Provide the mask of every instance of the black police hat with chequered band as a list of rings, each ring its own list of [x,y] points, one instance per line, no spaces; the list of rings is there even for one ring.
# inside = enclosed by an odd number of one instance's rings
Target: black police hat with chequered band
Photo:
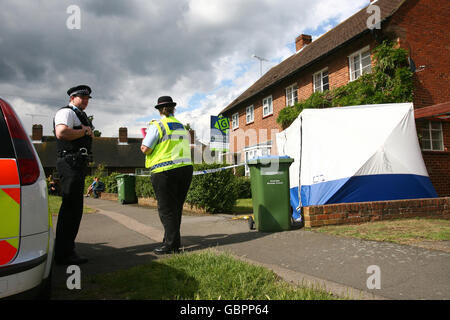
[[[68,90],[67,93],[70,96],[88,96],[89,98],[93,98],[90,95],[92,91],[90,87],[86,85],[78,85],[80,86],[73,87]]]
[[[176,104],[172,99],[170,96],[162,96],[158,98],[158,104],[154,107],[157,109],[164,107],[172,107],[176,106]]]

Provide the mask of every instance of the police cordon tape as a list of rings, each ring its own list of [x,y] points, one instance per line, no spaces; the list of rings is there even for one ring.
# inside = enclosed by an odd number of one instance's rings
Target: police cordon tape
[[[200,171],[197,171],[193,172],[193,175],[200,175],[217,172],[233,168],[238,167],[245,165],[245,163],[242,164],[234,165],[220,168],[204,170]]]
[[[241,164],[224,167],[212,169],[198,171],[194,171],[193,174],[193,176],[206,174],[213,173],[217,172],[222,171],[233,168],[243,166],[246,164],[244,163]],[[131,176],[145,176],[147,177],[152,175],[150,174],[128,174]]]

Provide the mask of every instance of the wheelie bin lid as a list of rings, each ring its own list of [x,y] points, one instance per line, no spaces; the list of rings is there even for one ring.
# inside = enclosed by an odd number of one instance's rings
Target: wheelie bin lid
[[[294,159],[289,157],[290,156],[280,156],[272,155],[269,155],[265,156],[261,156],[254,159],[248,161],[246,165],[266,164],[276,161],[278,161],[280,163],[290,163],[294,162]]]

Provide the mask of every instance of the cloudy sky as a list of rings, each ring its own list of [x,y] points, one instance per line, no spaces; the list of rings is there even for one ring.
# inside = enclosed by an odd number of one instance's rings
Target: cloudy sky
[[[94,116],[94,126],[105,136],[116,137],[120,126],[128,127],[129,136],[140,137],[140,130],[149,120],[159,118],[154,106],[159,96],[170,95],[178,103],[176,117],[184,123],[190,123],[201,141],[208,141],[210,115],[216,115],[260,77],[260,63],[253,55],[270,60],[263,63],[263,73],[296,52],[294,40],[301,33],[310,34],[315,39],[368,4],[368,0],[134,0],[1,0],[0,21],[0,95],[13,105],[30,135],[32,122],[44,124],[44,135],[51,135],[52,118],[57,109],[68,103],[67,88],[80,84],[89,84],[94,92],[86,113]],[[79,21],[70,9],[74,5],[80,9]],[[76,27],[78,20],[80,29],[68,29],[68,24]]]

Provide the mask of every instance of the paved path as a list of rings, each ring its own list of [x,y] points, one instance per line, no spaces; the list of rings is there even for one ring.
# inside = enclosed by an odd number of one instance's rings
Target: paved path
[[[241,259],[268,267],[273,270],[286,280],[307,285],[319,286],[338,294],[345,294],[358,299],[450,299],[450,254],[446,252],[396,244],[338,237],[304,230],[296,230],[274,233],[267,233],[249,230],[245,220],[232,220],[230,215],[199,216],[184,216],[181,229],[183,246],[186,251],[194,251],[210,247],[229,252]],[[88,274],[112,271],[148,262],[159,257],[151,252],[161,243],[163,231],[156,208],[140,207],[136,205],[121,205],[117,202],[97,199],[86,199],[85,205],[97,209],[96,213],[84,215],[77,240],[77,250],[90,259],[89,263],[82,266],[82,273]],[[381,289],[367,289],[367,280],[373,273],[367,274],[368,266],[379,266]],[[57,286],[62,284],[66,276],[60,266],[56,273]]]

